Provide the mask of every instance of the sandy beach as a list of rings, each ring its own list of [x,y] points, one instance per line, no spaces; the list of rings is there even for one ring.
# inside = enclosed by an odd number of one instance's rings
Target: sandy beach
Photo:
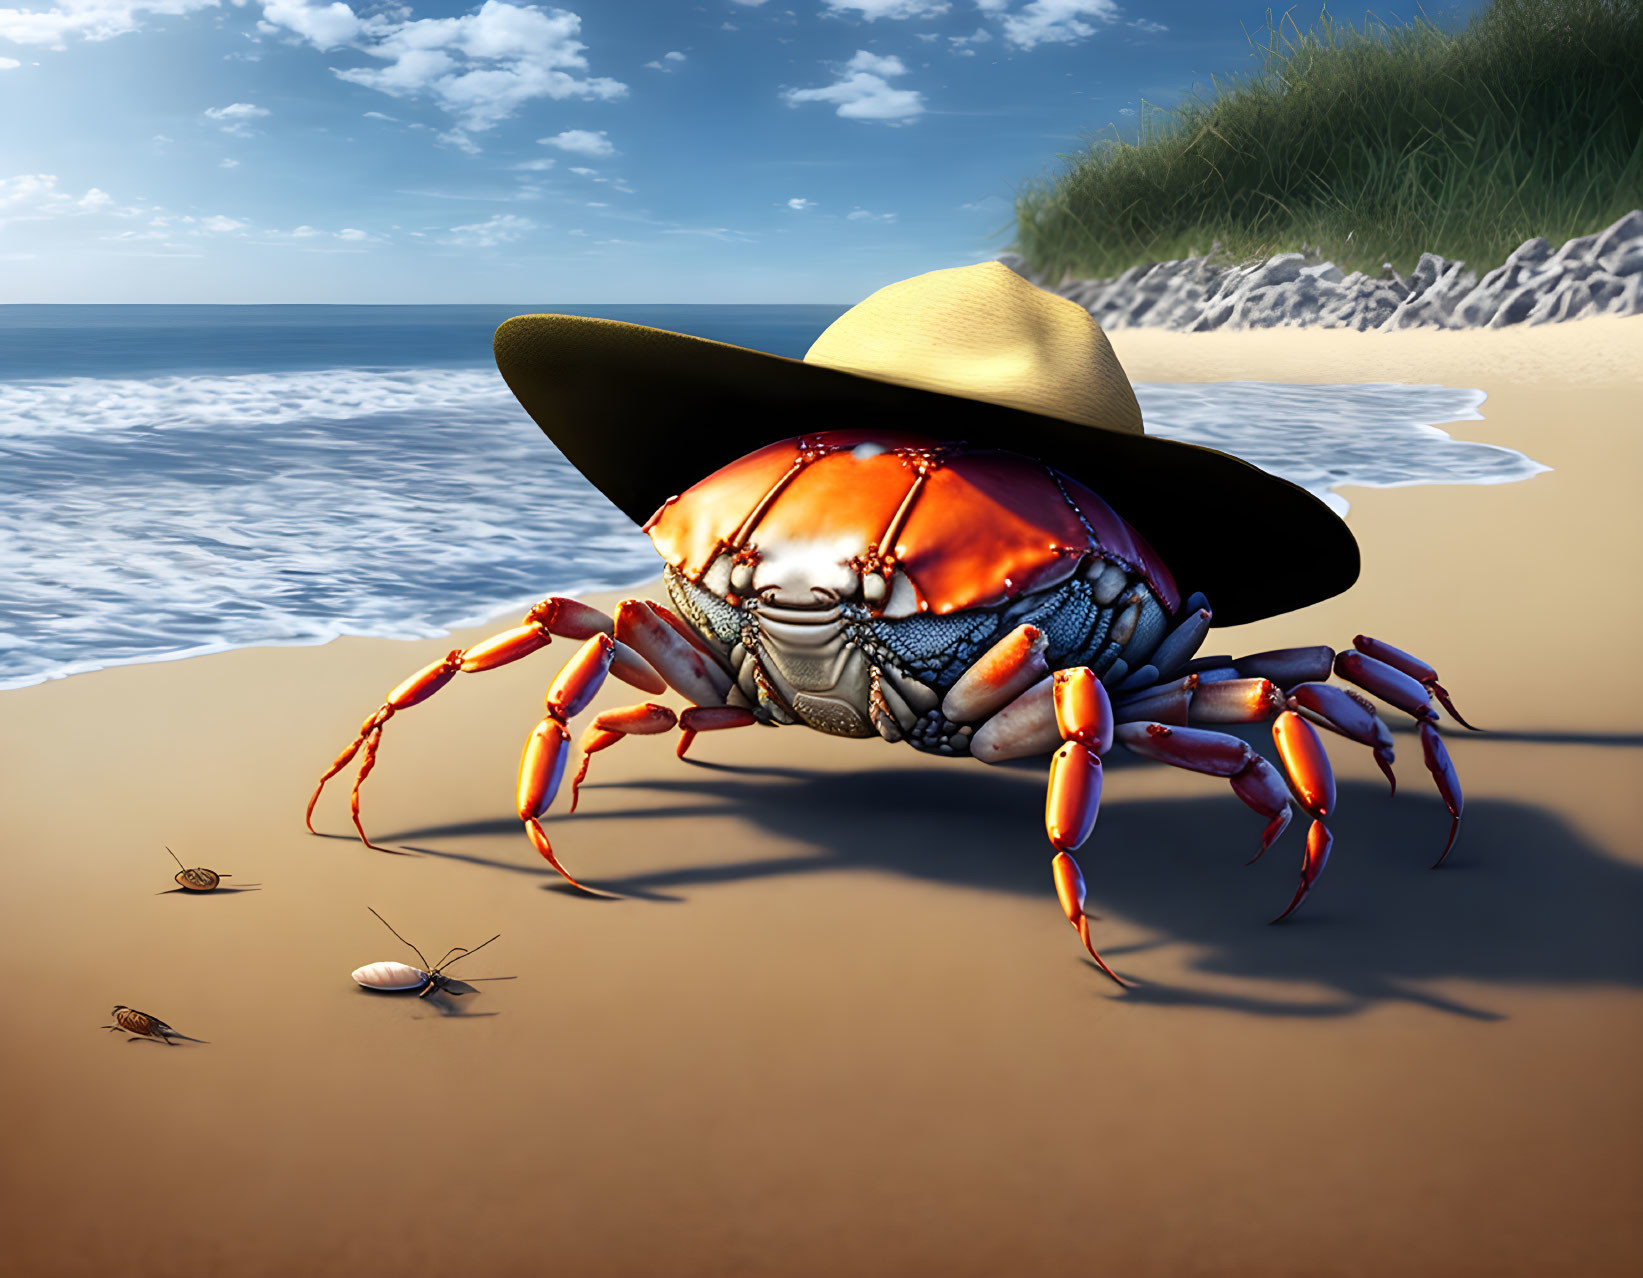
[[[619,900],[576,894],[532,851],[512,813],[518,753],[568,645],[452,686],[391,723],[364,798],[366,826],[399,856],[363,849],[349,826],[345,777],[331,783],[308,835],[301,812],[317,777],[387,690],[419,666],[512,622],[418,643],[355,639],[117,668],[0,694],[0,967],[7,979],[0,1201],[9,1271],[25,1276],[728,1275],[1626,1275],[1643,1257],[1643,790],[1643,670],[1636,658],[1643,556],[1643,320],[1592,320],[1503,332],[1111,334],[1132,381],[1395,381],[1484,388],[1487,402],[1455,435],[1518,448],[1553,469],[1521,484],[1345,490],[1364,568],[1353,590],[1304,611],[1210,636],[1206,653],[1382,637],[1430,659],[1479,734],[1444,725],[1468,804],[1458,848],[1432,873],[1448,824],[1407,719],[1392,710],[1401,785],[1392,799],[1366,750],[1332,745],[1341,794],[1332,863],[1303,911],[1269,928],[1294,889],[1302,826],[1246,870],[1262,824],[1218,781],[1114,755],[1097,832],[1081,853],[1103,955],[1135,986],[1122,992],[1090,966],[1055,902],[1039,765],[994,769],[796,729],[704,735],[681,765],[668,738],[635,739],[597,757],[578,813],[547,822],[566,866]],[[414,960],[366,909],[371,905],[429,955],[502,937],[454,971],[482,993],[443,1004],[362,992],[348,973],[374,959]],[[160,1044],[99,1032],[115,1002],[152,1012],[203,1043]],[[232,892],[175,895],[165,848],[225,874]],[[638,699],[614,684],[595,706]]]

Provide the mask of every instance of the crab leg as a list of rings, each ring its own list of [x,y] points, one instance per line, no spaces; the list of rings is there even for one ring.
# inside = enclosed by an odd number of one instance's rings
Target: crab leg
[[[1286,828],[1291,818],[1290,796],[1274,767],[1239,738],[1228,734],[1187,727],[1172,727],[1159,722],[1119,724],[1114,737],[1132,751],[1157,761],[1203,773],[1228,778],[1235,794],[1250,808],[1268,819],[1260,849],[1250,861],[1258,859]]]
[[[1292,688],[1284,704],[1308,719],[1373,749],[1375,759],[1388,780],[1395,796],[1396,778],[1392,768],[1395,757],[1390,731],[1367,700],[1352,692],[1322,682],[1307,682]]]
[[[1335,658],[1335,650],[1323,645],[1316,646],[1269,650],[1237,658],[1231,663],[1243,677],[1265,677],[1282,688],[1289,688],[1300,682],[1324,680],[1328,678]]]
[[[615,744],[622,736],[664,732],[677,724],[684,730],[676,752],[681,759],[698,732],[743,726],[757,721],[751,712],[723,704],[733,681],[718,659],[699,638],[693,639],[686,624],[664,607],[641,599],[622,600],[616,611],[615,630],[620,639],[658,671],[665,684],[696,704],[677,717],[666,707],[649,703],[601,714],[582,739],[583,759],[572,784],[572,812],[577,802],[580,785],[587,775],[591,754]]]
[[[1463,801],[1457,775],[1437,729],[1437,715],[1428,698],[1428,693],[1437,694],[1447,710],[1468,729],[1477,730],[1458,715],[1431,667],[1419,659],[1388,644],[1360,635],[1354,641],[1356,650],[1338,654],[1334,664],[1336,673],[1415,717],[1419,723],[1425,762],[1452,817],[1451,831],[1436,866],[1446,858],[1457,837]]]
[[[1150,662],[1162,676],[1173,674],[1191,658],[1201,645],[1211,625],[1212,611],[1207,607],[1201,607],[1186,617],[1162,642],[1152,656]]]
[[[663,616],[660,608],[643,600],[629,599],[621,602],[616,611],[615,634],[620,641],[629,645],[659,673],[669,686],[696,705],[723,706],[732,683],[730,677],[716,660],[691,643]]]
[[[1420,727],[1425,763],[1437,783],[1439,791],[1452,818],[1452,827],[1442,853],[1433,868],[1441,864],[1452,848],[1456,839],[1463,807],[1463,800],[1457,775],[1441,737],[1431,723],[1423,722]]]
[[[1449,714],[1469,730],[1478,730],[1464,719],[1453,705],[1448,692],[1439,684],[1437,672],[1432,666],[1411,654],[1392,645],[1365,635],[1359,635],[1354,638],[1354,647],[1367,656],[1391,666],[1412,677],[1438,698]]]
[[[1294,912],[1306,898],[1327,863],[1333,839],[1331,834],[1321,821],[1314,820],[1309,830],[1297,891],[1289,906],[1271,922],[1280,922]]]
[[[592,754],[613,745],[627,735],[649,735],[671,730],[677,723],[676,713],[667,706],[648,702],[605,712],[598,716],[582,737],[580,745],[583,755],[580,767],[572,783],[571,813],[576,810],[580,785],[585,778]]]
[[[384,726],[394,714],[430,698],[459,673],[486,671],[516,661],[546,646],[554,636],[584,639],[596,634],[612,634],[613,621],[597,609],[569,598],[551,597],[532,606],[520,626],[489,637],[464,650],[458,649],[407,678],[388,693],[382,706],[365,721],[354,741],[339,755],[317,785],[305,810],[305,822],[312,833],[312,815],[327,781],[343,769],[364,745],[366,752],[351,797],[351,812],[362,841],[369,847],[384,851],[368,839],[359,820],[359,788],[372,768]],[[660,693],[666,688],[660,676],[631,647],[617,642],[611,668],[617,676],[647,692]]]
[[[601,687],[614,659],[616,640],[602,633],[590,637],[560,671],[545,695],[547,713],[528,738],[521,758],[517,795],[517,811],[535,848],[572,885],[587,891],[561,864],[539,822],[556,795],[563,775],[569,741],[568,720],[585,708]]]
[[[744,707],[718,706],[698,706],[688,708],[679,715],[679,722],[682,732],[675,755],[682,760],[698,732],[749,726],[758,721],[752,711]]]
[[[1335,783],[1331,767],[1317,732],[1309,722],[1293,711],[1284,710],[1273,723],[1273,738],[1297,799],[1314,818],[1321,818],[1333,811],[1336,797]]]
[[[1094,962],[1120,986],[1126,985],[1100,956],[1091,939],[1088,916],[1084,913],[1085,884],[1082,872],[1070,853],[1087,841],[1097,818],[1102,786],[1102,771],[1098,752],[1111,746],[1113,728],[1112,709],[1104,688],[1090,669],[1079,667],[1055,672],[1052,687],[1055,720],[1064,743],[1052,758],[1046,799],[1045,828],[1056,854],[1052,860],[1052,873],[1062,907]]]
[[[947,693],[941,705],[941,714],[953,723],[974,723],[1004,706],[1050,673],[1044,654],[1048,642],[1038,627],[1024,623],[1014,629],[979,658],[958,680]]]
[[[1411,676],[1396,668],[1358,651],[1339,653],[1334,664],[1335,673],[1344,679],[1372,693],[1421,721],[1436,720],[1436,714],[1431,706],[1426,688]]]

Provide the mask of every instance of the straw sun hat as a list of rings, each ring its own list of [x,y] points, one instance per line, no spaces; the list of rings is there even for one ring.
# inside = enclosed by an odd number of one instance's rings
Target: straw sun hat
[[[528,315],[507,320],[494,336],[501,374],[520,402],[571,463],[629,517],[642,524],[667,500],[723,466],[771,442],[813,432],[871,424],[1030,455],[1094,489],[1147,538],[1170,567],[1185,596],[1202,590],[1222,626],[1287,612],[1343,591],[1356,580],[1358,546],[1342,521],[1306,490],[1215,450],[1146,436],[1134,393],[1101,328],[1078,304],[1039,289],[997,261],[925,274],[880,289],[833,322],[801,361],[636,324],[567,315]]]

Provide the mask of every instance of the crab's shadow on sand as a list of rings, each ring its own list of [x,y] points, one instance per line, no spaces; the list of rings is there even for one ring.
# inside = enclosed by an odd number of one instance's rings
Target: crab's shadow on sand
[[[1102,991],[1133,1004],[1204,1006],[1294,1018],[1350,1015],[1389,1001],[1415,1002],[1449,1014],[1487,1021],[1500,1014],[1433,988],[1446,981],[1528,986],[1643,986],[1643,869],[1612,857],[1556,814],[1530,803],[1490,798],[1468,801],[1457,848],[1433,871],[1451,822],[1418,760],[1401,766],[1397,797],[1375,782],[1341,783],[1330,864],[1304,907],[1279,926],[1268,926],[1295,890],[1307,819],[1302,813],[1261,861],[1245,869],[1264,823],[1209,777],[1204,798],[1126,800],[1122,774],[1147,765],[1121,759],[1110,769],[1096,833],[1078,854],[1090,886],[1089,909],[1146,929],[1152,939],[1129,947],[1109,942],[1102,954],[1132,986],[1119,992],[1102,978]],[[1058,921],[1043,825],[1044,767],[984,769],[934,762],[890,771],[824,772],[702,763],[675,777],[585,784],[578,813],[552,820],[578,876],[618,897],[667,903],[718,883],[841,871],[881,871],[939,883],[1043,898],[1048,927]],[[727,814],[762,827],[787,850],[798,840],[813,853],[750,860],[667,865],[620,877],[598,875],[599,825],[611,817],[657,825],[656,848],[667,848],[666,822]],[[1191,947],[1193,969],[1223,977],[1323,987],[1328,995],[1301,999],[1185,986],[1157,983],[1124,962],[1127,955],[1173,945]],[[412,851],[541,876],[546,889],[581,896],[541,862],[504,861],[407,841],[518,834],[517,820],[498,819],[398,832],[392,839]]]

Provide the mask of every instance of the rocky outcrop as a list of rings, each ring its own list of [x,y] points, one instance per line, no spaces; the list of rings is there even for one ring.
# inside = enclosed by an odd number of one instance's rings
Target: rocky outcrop
[[[1145,326],[1191,331],[1300,325],[1386,331],[1417,327],[1474,328],[1546,323],[1600,314],[1629,315],[1643,313],[1643,210],[1635,210],[1601,232],[1570,240],[1554,252],[1544,237],[1529,240],[1481,279],[1462,262],[1426,253],[1406,280],[1388,264],[1380,278],[1342,271],[1332,263],[1311,261],[1302,253],[1283,253],[1254,265],[1216,265],[1206,256],[1135,267],[1110,280],[1067,280],[1053,286],[1032,275],[1019,255],[1005,254],[1000,260],[1027,278],[1085,306],[1105,328]]]

